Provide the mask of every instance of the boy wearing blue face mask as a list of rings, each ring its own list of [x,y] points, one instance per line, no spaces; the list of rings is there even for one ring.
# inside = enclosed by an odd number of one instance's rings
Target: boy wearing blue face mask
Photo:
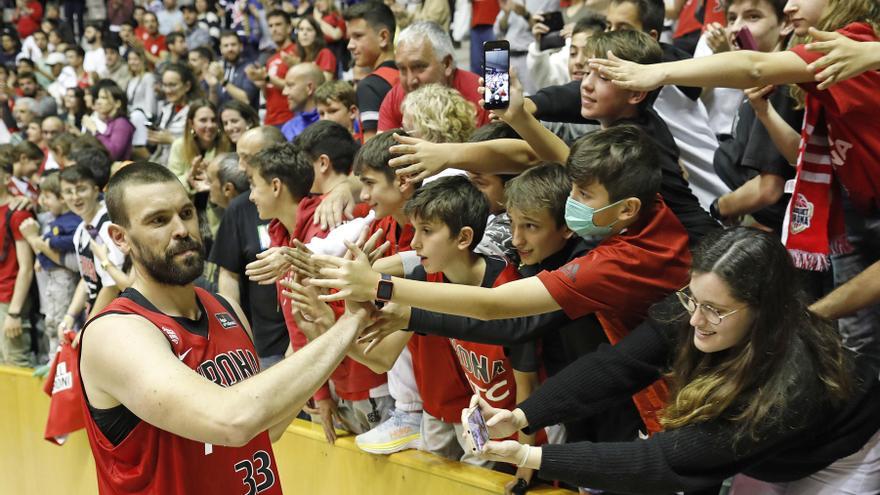
[[[347,298],[362,301],[375,300],[378,294],[397,303],[440,312],[488,320],[541,314],[561,309],[572,319],[595,313],[610,342],[614,344],[645,318],[648,307],[686,284],[690,260],[687,231],[658,195],[661,179],[656,147],[645,133],[635,126],[619,125],[591,133],[575,143],[565,165],[573,184],[565,215],[568,226],[580,236],[599,236],[602,240],[595,249],[555,270],[493,288],[472,287],[447,284],[432,284],[397,278],[382,281],[380,274],[373,271],[363,254],[352,260],[322,256],[318,258],[337,268],[326,272],[327,279],[313,280],[313,285],[340,289],[339,293],[321,297],[327,300]],[[665,387],[660,383],[634,397],[647,428],[653,431],[660,430],[655,414],[663,405]]]

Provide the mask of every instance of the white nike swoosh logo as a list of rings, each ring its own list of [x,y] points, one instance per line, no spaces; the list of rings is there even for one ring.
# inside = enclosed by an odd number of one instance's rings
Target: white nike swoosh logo
[[[180,361],[183,361],[188,354],[189,354],[192,349],[193,348],[188,348],[184,353],[180,354],[178,354],[178,357]]]

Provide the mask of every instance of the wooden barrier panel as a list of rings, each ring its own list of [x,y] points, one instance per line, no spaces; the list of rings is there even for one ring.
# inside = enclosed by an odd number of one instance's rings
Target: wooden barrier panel
[[[443,495],[500,494],[511,476],[451,461],[419,451],[407,451],[387,456],[372,455],[361,452],[355,445],[353,436],[341,437],[334,446],[327,443],[320,426],[297,420],[289,428],[281,440],[273,445],[285,493],[318,495],[329,494],[387,495],[398,494]],[[0,366],[0,494],[37,495],[63,493],[67,495],[94,495],[97,491],[94,463],[84,431],[75,432],[61,448],[46,441],[43,437],[49,401],[41,388],[42,382],[27,370]],[[541,487],[528,492],[541,495],[571,495],[572,491]]]

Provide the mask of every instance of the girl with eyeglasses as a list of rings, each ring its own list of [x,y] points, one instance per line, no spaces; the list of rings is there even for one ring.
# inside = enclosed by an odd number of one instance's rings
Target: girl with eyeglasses
[[[528,432],[567,420],[598,415],[615,399],[630,395],[662,377],[669,383],[669,397],[660,419],[665,430],[645,440],[617,443],[578,443],[532,447],[512,441],[489,441],[479,456],[541,470],[543,477],[613,492],[646,493],[703,490],[734,476],[731,494],[880,494],[880,384],[870,365],[844,347],[832,324],[808,311],[796,271],[785,248],[771,234],[741,227],[709,234],[694,252],[690,285],[651,309],[651,318],[618,343],[585,356],[547,381],[514,411],[495,409],[479,401],[491,438],[504,438],[523,428]]]

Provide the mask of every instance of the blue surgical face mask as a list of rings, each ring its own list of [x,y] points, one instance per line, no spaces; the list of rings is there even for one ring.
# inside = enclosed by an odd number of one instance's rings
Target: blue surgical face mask
[[[583,238],[596,237],[604,237],[611,233],[613,227],[617,222],[617,220],[606,226],[598,226],[592,221],[595,214],[619,204],[624,200],[621,200],[598,209],[582,204],[569,196],[566,201],[565,220],[568,228]]]

